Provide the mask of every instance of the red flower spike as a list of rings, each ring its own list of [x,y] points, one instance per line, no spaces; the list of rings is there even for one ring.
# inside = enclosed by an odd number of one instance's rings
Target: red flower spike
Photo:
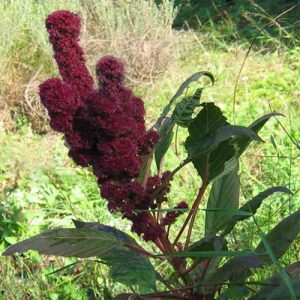
[[[159,137],[156,131],[146,131],[144,118],[145,112],[143,101],[133,95],[131,90],[124,86],[125,70],[123,63],[118,59],[111,56],[104,56],[97,64],[96,69],[100,90],[93,90],[93,80],[85,64],[84,54],[78,43],[80,31],[80,18],[75,14],[64,10],[52,13],[46,20],[46,27],[49,33],[49,39],[53,46],[54,56],[59,67],[62,80],[56,78],[47,80],[40,87],[40,93],[41,101],[48,110],[50,118],[50,124],[53,129],[64,133],[66,144],[69,149],[69,156],[79,165],[83,167],[91,165],[101,188],[101,196],[108,200],[108,208],[111,212],[118,211],[126,218],[132,221],[132,230],[147,240],[155,241],[165,232],[161,226],[150,222],[148,213],[136,211],[157,207],[161,202],[166,201],[166,195],[169,190],[169,183],[164,182],[169,178],[163,177],[155,177],[149,178],[146,190],[137,180],[142,165],[143,155],[150,153],[157,142]]]
[[[101,86],[105,86],[111,84],[116,84],[123,85],[124,80],[125,76],[125,69],[123,63],[118,59],[112,56],[103,56],[99,61],[96,66],[96,73],[98,77],[99,83]]]
[[[83,56],[83,52],[81,48],[78,44],[78,39],[80,31],[80,20],[79,16],[70,12],[65,10],[57,11],[49,15],[46,20],[46,25],[49,35],[49,40],[53,47],[55,53],[54,57],[59,67],[60,73],[64,81],[70,84],[82,99],[86,97],[93,89],[93,80],[85,64],[85,60]]]

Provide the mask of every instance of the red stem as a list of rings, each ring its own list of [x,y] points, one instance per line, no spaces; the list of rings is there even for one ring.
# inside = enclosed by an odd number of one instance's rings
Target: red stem
[[[200,280],[201,282],[204,278],[210,264],[211,260],[212,259],[209,259],[205,260],[203,264],[204,264],[204,267],[200,277]]]
[[[208,185],[208,183],[207,182],[203,182],[201,187],[199,190],[198,194],[190,211],[185,221],[178,234],[173,243],[173,245],[176,245],[185,229],[191,218],[192,216],[194,220],[197,210],[200,204],[203,197],[205,191]],[[190,226],[189,231],[187,238],[188,242],[189,242],[190,237],[192,229],[192,226]]]
[[[192,232],[194,223],[198,210],[197,210],[203,198],[203,196],[207,187],[207,184],[205,183],[203,183],[200,189],[197,197],[195,201],[195,210],[192,211],[192,215],[191,220],[189,227],[187,236],[184,248],[185,251],[188,248]]]
[[[139,246],[133,245],[125,245],[129,248],[138,253],[143,254],[150,257],[157,259],[159,259],[163,260],[164,259],[159,256],[157,256],[149,252],[143,248]]]

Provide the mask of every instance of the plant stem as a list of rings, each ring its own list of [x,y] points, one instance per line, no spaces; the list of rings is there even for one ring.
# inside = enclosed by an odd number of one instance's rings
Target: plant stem
[[[159,259],[164,259],[160,257],[153,254],[149,252],[143,248],[139,246],[133,245],[125,245],[129,248],[138,253],[148,256],[152,258]]]
[[[206,189],[208,185],[208,183],[204,181],[201,186],[199,190],[198,194],[195,200],[191,210],[190,210],[189,214],[186,219],[178,234],[173,243],[173,245],[176,245],[185,229],[191,218],[193,217],[193,219],[195,218],[197,211],[198,208],[200,204]],[[188,243],[189,241],[192,229],[192,226],[190,226],[189,231],[187,238]]]
[[[203,198],[203,196],[208,185],[206,182],[203,182],[203,183],[200,189],[197,197],[195,201],[195,210],[193,210],[191,211],[192,215],[191,220],[189,227],[187,236],[184,248],[185,251],[188,248],[192,232],[194,223],[198,210],[197,210]]]
[[[206,259],[208,260],[205,260],[203,264],[204,266],[203,270],[200,277],[200,281],[201,281],[203,280],[208,269],[211,261],[211,259]]]

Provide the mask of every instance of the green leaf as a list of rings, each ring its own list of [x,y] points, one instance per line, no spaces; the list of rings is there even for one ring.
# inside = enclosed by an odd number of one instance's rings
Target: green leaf
[[[161,168],[161,163],[164,156],[169,148],[172,141],[174,135],[173,128],[175,123],[170,119],[172,118],[165,118],[159,131],[160,139],[155,148],[155,158],[157,169],[160,170]]]
[[[253,215],[253,220],[258,230],[259,234],[261,237],[261,242],[266,250],[267,254],[267,258],[273,265],[278,274],[280,275],[289,291],[291,298],[291,299],[296,300],[295,292],[294,291],[289,277],[283,270],[270,244],[267,240],[265,235],[262,231],[256,220],[254,216]]]
[[[268,243],[271,249],[272,249],[272,253],[277,261],[285,253],[291,244],[296,238],[300,231],[300,209],[284,219],[277,225],[266,235],[265,239]],[[256,253],[265,253],[265,254],[258,256],[254,256],[245,258],[241,257],[237,257],[230,260],[226,263],[220,268],[207,280],[206,284],[215,283],[222,283],[230,278],[230,276],[242,273],[250,268],[258,268],[263,266],[267,264],[271,264],[272,260],[270,256],[266,254],[265,244],[263,239],[259,244],[255,250]]]
[[[169,103],[164,109],[161,115],[154,126],[154,128],[155,128],[159,129],[163,121],[169,112],[173,103],[175,102],[177,98],[178,98],[182,95],[186,88],[188,88],[191,83],[194,82],[198,81],[201,77],[206,76],[212,81],[212,85],[214,82],[214,76],[209,72],[205,71],[202,71],[195,73],[189,77],[181,84],[179,88],[175,94],[171,99]]]
[[[211,181],[225,174],[234,168],[237,158],[241,155],[246,148],[243,141],[250,141],[254,140],[261,141],[257,133],[250,128],[228,124],[225,117],[222,114],[219,108],[212,103],[202,103],[203,108],[194,120],[189,124],[188,128],[190,134],[186,140],[185,144],[188,154],[188,160],[191,161],[201,177],[203,181]],[[241,148],[244,145],[243,151]]]
[[[263,284],[263,285],[259,292],[255,295],[250,298],[249,300],[263,300],[268,298],[268,297],[276,287],[273,286],[279,285],[278,286],[282,284],[283,283],[282,278],[280,275],[275,275],[261,283]],[[284,272],[288,274],[291,278],[292,279],[297,277],[300,273],[300,262],[296,262],[292,264],[283,269]]]
[[[188,88],[191,83],[194,82],[198,81],[201,77],[205,76],[209,78],[213,85],[215,80],[213,75],[209,72],[205,71],[201,71],[193,74],[189,77],[182,83],[177,91],[173,97],[172,96],[171,102],[175,100],[182,95],[186,88]]]
[[[64,228],[51,229],[33,237],[18,243],[9,247],[4,251],[3,255],[7,256],[16,253],[22,253],[31,250],[36,250],[41,254],[83,258],[97,256],[111,266],[115,267],[121,264],[127,263],[127,272],[130,273],[132,267],[136,276],[134,284],[139,286],[147,290],[155,289],[155,272],[152,266],[146,257],[132,250],[128,246],[133,244],[137,245],[133,239],[124,233],[118,230],[108,226],[95,223],[86,223],[75,221],[75,223],[79,228]],[[129,282],[123,275],[119,277],[114,272],[114,279],[124,284],[133,284],[132,277],[129,276]],[[142,276],[136,269],[137,265],[141,267]]]
[[[193,154],[194,148],[197,147],[200,142],[206,135],[211,134],[215,132],[220,128],[226,125],[226,119],[223,115],[220,109],[213,103],[209,102],[210,103],[202,103],[201,105],[203,108],[188,126],[189,136],[187,139],[185,144],[189,154]]]
[[[183,127],[187,127],[192,120],[192,116],[194,112],[195,109],[200,106],[200,100],[201,94],[203,89],[197,89],[193,96],[184,98],[178,103],[176,105],[171,117],[173,121],[174,122],[178,125]]]
[[[102,232],[105,232],[115,237],[119,240],[124,244],[128,245],[133,244],[137,244],[135,240],[130,236],[124,232],[117,229],[113,227],[101,224],[97,222],[85,222],[72,219],[74,220],[72,220],[76,228],[81,229],[93,229],[98,230]]]
[[[238,172],[238,164],[236,164],[236,168],[230,172],[214,181],[212,186],[207,204],[207,210],[212,209],[237,210],[239,205],[239,196],[240,184]],[[222,214],[221,212],[207,211],[205,219],[205,236],[215,235],[218,231],[222,229],[227,222],[232,216],[228,216],[228,214]]]
[[[126,285],[137,285],[145,292],[149,292],[156,289],[155,283],[156,279],[156,273],[150,261],[143,255],[124,247],[116,247],[111,250],[109,254],[102,255],[101,258],[111,266],[110,273],[111,278]],[[73,220],[74,223],[77,228],[82,228],[93,229],[106,232],[114,236],[126,245],[138,245],[134,239],[127,234],[115,228],[95,222],[84,222]]]
[[[267,234],[266,234],[265,238],[275,257],[278,259],[285,253],[291,244],[297,237],[300,232],[300,209],[292,214],[285,218],[278,224]],[[265,251],[265,246],[262,240],[257,247],[255,251],[260,252]],[[271,258],[267,255],[263,257],[264,263],[271,263]]]
[[[236,284],[231,284],[227,286],[223,293],[222,292],[218,298],[218,300],[224,300],[241,299],[247,299],[246,297],[249,293],[250,292],[248,288],[244,285]]]
[[[239,209],[240,211],[249,212],[249,214],[244,216],[240,215],[236,215],[231,218],[227,224],[225,229],[222,233],[222,236],[224,236],[231,232],[234,227],[238,222],[246,219],[255,214],[262,203],[264,199],[277,192],[280,192],[292,195],[292,193],[287,187],[283,186],[276,186],[271,188],[270,188],[260,193],[256,196],[247,202]]]
[[[204,107],[203,108],[188,126],[189,135],[185,142],[185,146],[187,150],[189,158],[197,170],[199,174],[202,178],[202,180],[209,180],[211,176],[207,172],[209,168],[210,157],[208,152],[214,147],[213,142],[214,138],[212,136],[219,128],[223,127],[226,123],[226,119],[223,115],[220,109],[212,103],[204,103],[200,105]],[[234,150],[233,146],[229,145],[227,146],[231,148],[231,152],[229,148],[230,157],[234,154]]]
[[[52,229],[13,245],[9,247],[4,251],[3,255],[8,256],[17,253],[22,253],[31,250],[36,250],[41,254],[62,256],[71,257],[82,257],[80,258],[95,256],[100,256],[109,253],[109,251],[115,247],[122,245],[115,237],[105,232],[100,232],[97,230],[71,228],[63,229],[58,228],[56,229]]]
[[[264,299],[268,300],[275,300],[288,299],[292,299],[291,296],[289,289],[283,283],[278,287],[273,289],[271,293],[269,294],[267,298]],[[290,280],[292,288],[294,292],[295,297],[293,298],[296,300],[296,299],[300,299],[300,277],[293,279]]]
[[[201,177],[203,181],[207,181],[209,182],[220,177],[228,172],[234,168],[236,162],[232,160],[234,157],[236,152],[234,147],[229,140],[227,141],[221,142],[218,146],[214,151],[208,152],[202,155],[198,158],[193,158],[192,161],[198,173]]]
[[[227,247],[226,245],[227,243],[225,239],[221,237],[215,236],[211,236],[209,237],[205,237],[194,243],[189,247],[187,251],[190,252],[200,252],[205,251],[203,252],[212,251],[227,251]],[[201,257],[199,260],[199,262],[205,259],[206,258]]]
[[[274,112],[265,115],[261,117],[248,126],[249,129],[251,129],[257,133],[260,131],[260,130],[271,117],[276,116],[285,116],[279,113]],[[244,152],[251,142],[252,141],[250,138],[244,137],[238,137],[234,142],[239,156]]]

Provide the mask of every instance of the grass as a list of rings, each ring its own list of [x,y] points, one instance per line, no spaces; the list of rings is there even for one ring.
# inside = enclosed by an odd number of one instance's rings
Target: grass
[[[106,202],[99,197],[99,192],[95,179],[89,170],[76,167],[68,158],[61,136],[51,133],[41,135],[36,132],[34,123],[28,123],[28,114],[10,114],[15,122],[14,131],[1,130],[0,135],[0,202],[0,251],[17,240],[22,240],[48,228],[60,226],[71,227],[73,218],[89,221],[99,221],[130,233],[130,224],[107,211]],[[134,80],[129,80],[136,93],[143,96],[147,110],[147,122],[150,126],[183,80],[194,72],[206,69],[217,77],[214,87],[209,87],[203,92],[202,101],[215,101],[224,110],[229,121],[233,121],[232,104],[234,83],[246,51],[244,40],[239,44],[229,42],[217,36],[217,31],[198,33],[192,32],[170,33],[169,28],[159,40],[169,41],[169,34],[176,36],[176,45],[170,44],[168,49],[177,48],[164,72],[155,73],[150,81],[145,85],[134,84]],[[88,260],[68,267],[58,272],[53,272],[76,260],[39,256],[34,251],[14,258],[0,258],[0,299],[106,299],[125,288],[109,280],[106,268],[93,261]],[[273,110],[283,113],[287,117],[279,119],[294,140],[300,141],[299,121],[300,47],[287,48],[281,44],[279,51],[254,51],[249,56],[238,85],[235,117],[238,124],[248,124],[261,115]],[[43,24],[44,16],[53,10],[64,7],[63,2],[55,1],[46,4],[27,0],[22,7],[15,5],[17,1],[5,7],[6,16],[0,19],[5,28],[10,28],[0,40],[0,58],[7,63],[0,65],[4,68],[1,95],[2,99],[9,94],[22,104],[24,91],[30,91],[43,79],[56,73],[55,67],[51,59],[51,49],[47,42]],[[261,133],[265,143],[254,146],[242,157],[241,174],[244,201],[266,188],[275,185],[287,185],[295,194],[289,198],[275,195],[265,201],[256,219],[262,231],[267,232],[285,216],[299,207],[299,151],[276,120],[272,120]],[[191,202],[199,185],[199,180],[192,166],[187,166],[175,178],[169,198],[172,205],[184,199]],[[259,238],[256,233],[256,225],[248,220],[231,234],[231,248],[236,249],[249,249],[257,245]],[[119,50],[114,54],[121,54],[122,50],[109,43],[99,45],[100,50],[98,54],[96,44],[104,39],[102,35],[98,40],[91,40],[98,24],[84,32],[89,38],[83,39],[90,50],[89,63],[106,51]],[[101,20],[100,5],[95,12],[96,16],[90,16],[91,12],[75,0],[67,9],[84,12],[87,19],[101,21],[101,29],[118,17],[111,11],[107,19]],[[175,153],[173,145],[166,158],[166,169],[173,169],[184,155],[183,144],[185,133],[179,129],[179,157]],[[298,239],[280,262],[284,266],[300,259],[300,244]],[[113,31],[103,33],[107,39],[128,21],[124,16],[126,9],[133,9],[127,0]],[[171,26],[169,18],[174,12],[159,12],[165,16],[162,23],[158,22],[161,15],[150,15],[148,22],[155,18],[155,27]],[[199,213],[194,237],[203,233],[204,215]],[[274,268],[256,272],[255,280],[263,280]],[[11,16],[23,16],[12,25]],[[143,31],[138,27],[135,31],[139,37]],[[119,39],[124,33],[124,29],[116,35]],[[32,78],[39,69],[42,75]],[[221,47],[215,47],[217,39]],[[9,47],[3,46],[9,40]],[[5,127],[9,121],[4,118]],[[24,90],[19,92],[20,84]],[[135,62],[128,58],[128,63]],[[216,33],[211,42],[210,37]]]

